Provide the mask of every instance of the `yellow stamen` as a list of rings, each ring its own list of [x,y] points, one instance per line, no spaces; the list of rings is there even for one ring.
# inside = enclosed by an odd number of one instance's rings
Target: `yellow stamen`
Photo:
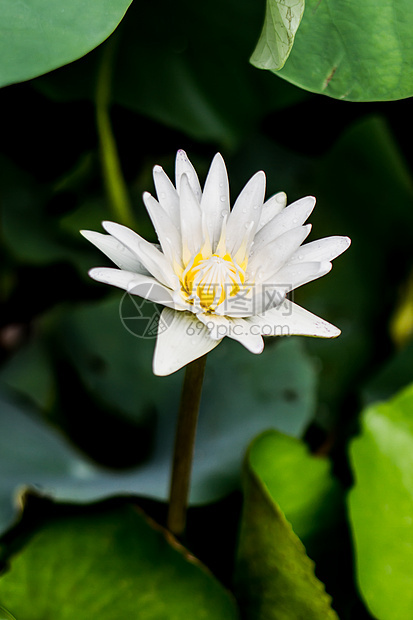
[[[181,282],[181,293],[184,299],[193,306],[195,311],[214,313],[218,306],[228,299],[232,298],[245,288],[245,274],[248,262],[248,253],[250,237],[252,226],[248,226],[243,240],[234,257],[228,252],[226,244],[226,230],[227,216],[223,221],[220,238],[213,253],[207,228],[204,220],[203,224],[204,242],[201,248],[195,255],[188,257],[188,252],[184,252],[183,260],[184,268],[176,272]]]

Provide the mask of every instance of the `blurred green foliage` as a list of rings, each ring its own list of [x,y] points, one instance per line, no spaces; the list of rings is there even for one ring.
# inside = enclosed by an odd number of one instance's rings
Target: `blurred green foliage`
[[[234,602],[224,588],[234,589],[235,555],[238,605],[245,618],[304,618],[387,619],[412,620],[409,528],[413,518],[409,486],[413,406],[410,388],[391,401],[395,393],[413,383],[413,366],[409,301],[412,268],[413,198],[410,100],[371,103],[379,99],[397,99],[411,95],[411,8],[408,3],[364,5],[341,1],[308,2],[280,79],[247,63],[260,36],[265,2],[137,3],[122,2],[71,4],[47,13],[51,2],[11,3],[1,1],[3,85],[39,75],[71,61],[75,62],[24,84],[15,84],[0,91],[3,121],[0,149],[0,468],[0,524],[5,529],[16,513],[11,500],[25,484],[56,499],[84,503],[121,493],[130,498],[121,509],[102,504],[74,507],[38,500],[36,511],[27,506],[20,521],[1,538],[0,560],[12,568],[0,579],[0,604],[18,618],[90,617],[96,612],[85,602],[107,600],[106,618],[136,617],[173,618],[205,605],[205,617],[238,617]],[[192,499],[186,544],[221,580],[223,587],[194,559],[126,505],[138,502],[157,522],[164,523],[171,448],[182,373],[163,378],[151,375],[152,341],[134,338],[123,326],[118,313],[122,295],[88,280],[87,269],[109,262],[78,235],[79,228],[99,230],[102,219],[131,219],[144,237],[156,241],[140,195],[153,190],[151,168],[160,163],[172,177],[176,149],[186,148],[203,181],[213,154],[220,149],[228,165],[233,199],[256,170],[267,172],[267,196],[284,189],[290,202],[308,193],[317,197],[312,236],[350,235],[353,247],[335,263],[332,274],[296,291],[294,300],[343,329],[338,340],[288,339],[267,342],[263,355],[254,357],[235,342],[222,343],[209,357],[194,466]],[[240,483],[241,463],[251,442],[244,468],[244,492]],[[269,9],[281,12],[292,3],[270,3]],[[394,320],[402,311],[405,318],[395,337]],[[370,100],[361,107],[336,99]],[[79,579],[77,600],[67,590]],[[333,98],[310,94],[289,83]],[[277,33],[267,31],[266,46]],[[349,511],[344,498],[350,487]],[[108,42],[103,41],[122,20]],[[12,28],[24,26],[16,37]]]

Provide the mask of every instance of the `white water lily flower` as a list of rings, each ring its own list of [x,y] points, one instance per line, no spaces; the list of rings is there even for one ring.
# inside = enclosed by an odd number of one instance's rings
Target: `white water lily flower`
[[[340,335],[340,330],[290,301],[286,296],[292,290],[329,272],[332,266],[330,261],[349,248],[350,240],[346,237],[329,237],[300,246],[311,231],[311,225],[304,225],[315,205],[314,197],[305,197],[286,207],[286,195],[281,192],[264,202],[265,174],[259,171],[252,177],[230,210],[229,186],[225,163],[219,153],[214,157],[202,192],[196,172],[184,151],[178,151],[176,162],[176,189],[160,166],[155,166],[153,173],[158,200],[145,192],[143,199],[159,239],[160,247],[150,243],[128,228],[113,222],[102,222],[107,235],[91,231],[82,231],[83,235],[109,257],[119,268],[94,268],[89,272],[92,278],[164,305],[159,325],[153,364],[154,374],[168,375],[213,349],[226,336],[238,341],[253,353],[261,353],[264,346],[262,335],[302,335],[331,338]]]

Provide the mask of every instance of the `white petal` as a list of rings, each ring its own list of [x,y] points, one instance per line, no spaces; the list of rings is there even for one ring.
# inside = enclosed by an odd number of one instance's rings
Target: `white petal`
[[[245,320],[259,329],[261,334],[265,336],[280,336],[303,335],[316,337],[329,338],[337,337],[341,333],[339,329],[326,321],[295,304],[289,300],[285,300],[281,305],[262,314],[247,319]]]
[[[315,205],[315,198],[310,196],[301,199],[288,206],[266,224],[255,236],[254,243],[256,248],[260,248],[289,230],[303,224],[311,213]]]
[[[223,337],[228,335],[229,321],[226,317],[212,314],[199,313],[195,316],[197,316],[198,320],[206,326],[212,339],[221,341]]]
[[[161,313],[153,363],[153,373],[162,376],[169,375],[194,360],[206,354],[218,345],[220,341],[212,339],[206,326],[201,323],[195,315],[187,312],[178,312],[165,308]]]
[[[187,155],[184,150],[178,150],[176,158],[176,187],[179,192],[181,178],[182,174],[186,174],[187,177],[192,190],[199,202],[202,194],[201,188],[197,174]]]
[[[94,268],[88,272],[90,276],[97,281],[102,282],[126,290],[129,294],[138,296],[174,309],[176,305],[173,299],[173,292],[169,289],[161,284],[154,278],[131,272],[112,268]]]
[[[251,232],[254,235],[261,217],[261,213],[265,192],[265,175],[261,170],[253,176],[245,186],[239,195],[229,216],[228,220],[226,237],[227,239],[227,250],[234,255],[239,248],[245,236],[246,231],[253,221]]]
[[[261,285],[257,285],[254,289],[254,294],[251,306],[252,312],[248,315],[251,316],[261,313],[282,303],[290,290],[289,285],[266,285],[265,283]]]
[[[241,343],[247,349],[253,353],[262,353],[264,346],[264,342],[258,330],[251,329],[251,325],[241,318],[228,318],[224,316],[218,316],[215,314],[198,314],[197,318],[207,327],[212,339],[221,341],[226,336]]]
[[[117,239],[136,255],[150,273],[160,282],[173,290],[177,285],[177,278],[169,262],[163,253],[139,235],[130,229],[117,223],[105,221],[101,224],[107,232]]]
[[[298,227],[288,231],[270,243],[258,249],[255,248],[255,243],[252,249],[253,253],[248,262],[247,275],[247,280],[259,273],[265,278],[267,274],[271,275],[277,272],[290,258],[309,234],[311,230],[311,225],[307,225]]]
[[[180,310],[185,310],[193,313],[194,311],[194,307],[193,303],[186,302],[186,298],[183,293],[181,289],[182,288],[179,288],[172,293],[172,296],[175,303],[175,309]]]
[[[180,222],[179,213],[179,195],[173,184],[162,168],[161,166],[155,166],[153,170],[153,177],[159,203],[167,213],[176,227],[179,229]]]
[[[348,237],[336,236],[332,236],[311,242],[303,246],[298,250],[294,254],[289,260],[290,263],[295,263],[305,261],[330,261],[334,259],[344,252],[350,246],[351,241]]]
[[[209,169],[202,196],[201,205],[201,209],[204,215],[207,228],[212,247],[214,252],[220,238],[222,223],[225,216],[229,214],[230,207],[229,196],[229,186],[227,173],[224,161],[219,152],[214,158]]]
[[[271,197],[264,203],[259,224],[258,223],[257,232],[277,215],[286,207],[287,201],[287,195],[283,192],[279,192]]]
[[[146,192],[143,195],[143,200],[156,232],[163,251],[171,265],[176,261],[180,264],[182,259],[181,248],[181,236],[171,219],[166,212],[150,193]]]
[[[211,314],[198,314],[197,317],[208,329],[212,338],[221,341],[223,337],[228,337],[239,342],[252,353],[257,354],[261,353],[264,347],[264,342],[259,331],[251,329],[251,325],[241,318],[228,318]]]
[[[323,262],[315,262],[292,264],[287,264],[276,273],[273,277],[273,283],[271,277],[266,279],[266,286],[274,284],[274,287],[282,285],[286,287],[289,291],[293,290],[307,283],[325,275],[331,270],[332,266],[330,262],[327,261]]]
[[[251,324],[244,319],[241,318],[237,319],[231,319],[231,328],[227,336],[241,343],[246,349],[255,354],[261,354],[264,348],[264,342],[261,335],[252,329],[251,328]]]
[[[89,241],[99,249],[121,269],[146,275],[150,275],[144,266],[130,250],[116,239],[110,235],[103,234],[94,231],[82,230],[79,232]]]
[[[181,175],[180,190],[180,212],[181,224],[182,246],[182,254],[185,265],[193,255],[199,252],[203,241],[201,208],[191,188],[186,174]]]

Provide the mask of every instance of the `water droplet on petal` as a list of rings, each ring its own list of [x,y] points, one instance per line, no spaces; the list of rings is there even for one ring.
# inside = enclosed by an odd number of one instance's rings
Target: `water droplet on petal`
[[[247,213],[247,209],[245,208],[243,208],[242,211],[245,215]]]
[[[221,213],[221,216],[224,217],[227,215],[227,211],[225,210],[224,209]]]
[[[245,229],[248,229],[249,227],[249,223],[247,223],[244,225]]]
[[[296,218],[295,218],[292,220],[293,224],[297,224],[298,223],[298,219]]]
[[[259,205],[254,205],[253,209],[256,210],[258,209]]]
[[[221,197],[220,195],[220,200],[221,202],[225,202],[226,200],[226,198],[223,194]]]

